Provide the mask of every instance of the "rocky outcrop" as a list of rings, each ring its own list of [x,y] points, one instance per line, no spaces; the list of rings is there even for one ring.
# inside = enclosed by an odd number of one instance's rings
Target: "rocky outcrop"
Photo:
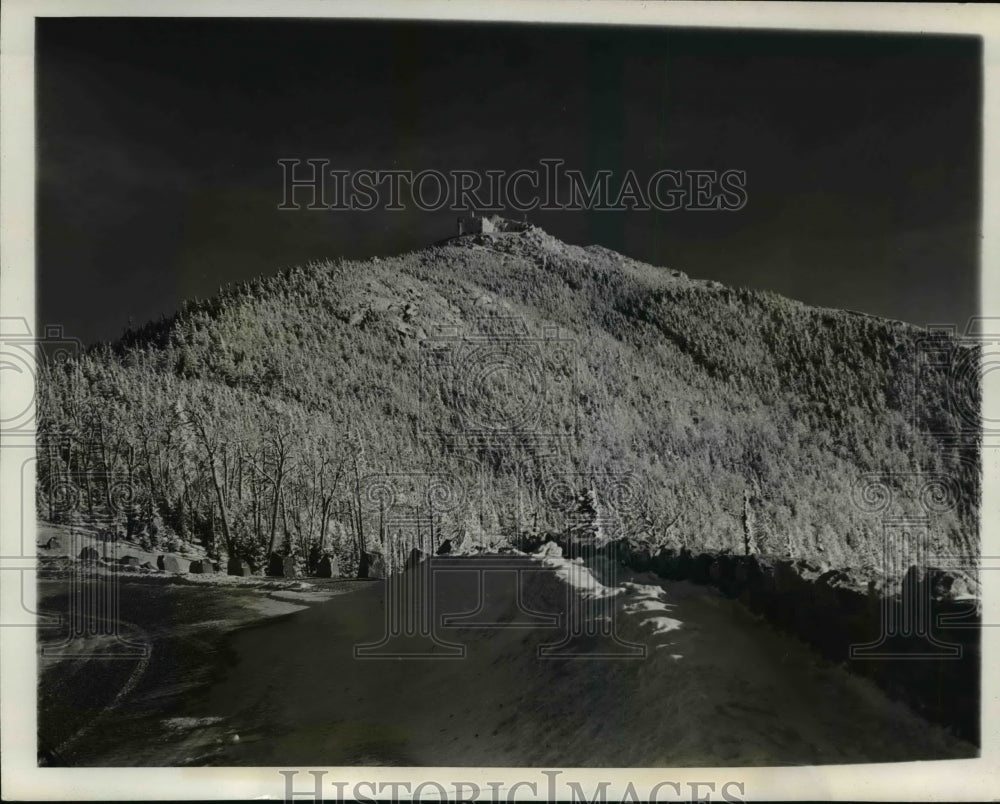
[[[100,561],[100,554],[95,548],[88,546],[80,550],[79,559],[83,561],[92,562]]]

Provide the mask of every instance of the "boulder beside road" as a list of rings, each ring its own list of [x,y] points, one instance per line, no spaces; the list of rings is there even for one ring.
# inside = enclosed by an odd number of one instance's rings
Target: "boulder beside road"
[[[227,574],[232,576],[247,577],[252,575],[252,571],[246,561],[237,557],[230,557],[227,564]]]
[[[271,553],[268,564],[267,575],[271,577],[297,578],[298,576],[296,561],[293,556],[282,556],[276,553]]]
[[[176,573],[186,573],[189,569],[187,560],[171,555],[160,555],[157,559],[157,564],[159,568],[165,572]]]
[[[79,559],[85,561],[96,561],[100,560],[100,553],[94,548],[86,545],[80,552]]]
[[[423,551],[417,548],[412,548],[411,552],[406,561],[405,568],[407,569],[411,569],[418,566],[427,556]]]
[[[365,577],[371,579],[386,579],[386,566],[385,559],[382,553],[377,551],[365,551],[362,555],[362,566],[365,571],[360,573],[361,577]]]
[[[335,556],[326,555],[321,558],[317,567],[316,576],[323,578],[340,578],[339,564]]]

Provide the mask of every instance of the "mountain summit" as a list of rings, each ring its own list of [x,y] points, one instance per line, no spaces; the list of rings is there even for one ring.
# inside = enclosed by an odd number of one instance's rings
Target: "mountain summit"
[[[422,250],[390,258],[317,262],[232,287],[68,363],[47,367],[40,381],[41,436],[73,445],[41,453],[39,510],[59,515],[49,490],[61,482],[78,490],[126,477],[136,493],[126,526],[154,540],[173,532],[262,566],[269,551],[305,556],[332,551],[350,568],[366,550],[378,549],[395,562],[405,540],[434,550],[444,543],[494,549],[569,532],[581,516],[595,521],[594,532],[657,546],[803,560],[873,579],[884,573],[882,517],[928,515],[931,558],[965,561],[978,553],[979,441],[961,411],[979,409],[978,377],[952,369],[972,353],[952,336],[852,312],[814,308],[771,293],[731,288],[637,261],[602,247],[567,245],[533,225],[514,230],[464,233]]]

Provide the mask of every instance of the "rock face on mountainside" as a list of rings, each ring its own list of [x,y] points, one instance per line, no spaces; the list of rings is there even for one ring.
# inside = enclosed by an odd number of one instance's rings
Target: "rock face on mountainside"
[[[849,572],[858,584],[906,573],[905,555],[967,572],[979,550],[978,373],[966,370],[980,353],[952,335],[843,311],[813,308],[770,293],[732,288],[631,259],[602,247],[569,245],[532,226],[523,231],[467,234],[414,253],[368,261],[316,263],[233,287],[69,363],[47,367],[40,379],[41,420],[54,431],[74,427],[123,435],[90,465],[108,461],[108,449],[130,449],[137,462],[133,478],[149,505],[132,516],[200,539],[261,568],[279,544],[333,551],[346,573],[357,571],[362,551],[377,551],[389,572],[402,567],[414,545],[432,553],[445,543],[464,553],[578,534],[598,543],[624,538],[658,549],[798,562]],[[39,451],[40,511],[50,476],[86,485],[77,452]],[[904,536],[883,526],[902,517],[919,523]],[[919,549],[892,541],[916,538]]]

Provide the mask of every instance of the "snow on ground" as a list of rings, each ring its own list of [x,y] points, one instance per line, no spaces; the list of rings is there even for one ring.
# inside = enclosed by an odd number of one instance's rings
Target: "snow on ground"
[[[557,578],[570,586],[586,599],[611,597],[622,593],[623,589],[606,586],[597,580],[590,568],[584,565],[582,559],[569,559],[547,555],[540,558],[542,565],[553,570]]]
[[[73,525],[65,525],[39,521],[37,525],[36,536],[40,556],[78,558],[79,551],[85,547],[91,547],[97,550],[100,555],[104,555],[105,543],[101,535],[103,528],[94,523],[81,523]],[[147,550],[137,543],[119,539],[117,545],[107,544],[108,555],[118,559],[127,556],[135,556],[140,564],[148,562],[155,567],[158,555],[172,555],[186,562],[207,559],[204,550],[186,543],[176,552],[158,550]],[[55,537],[60,543],[58,547],[46,548],[44,546],[50,537]]]
[[[603,584],[581,558],[569,559],[562,556],[562,549],[550,541],[535,554],[542,565],[553,570],[557,578],[571,587],[586,600],[601,599],[624,596],[623,608],[605,616],[619,616],[623,614],[630,618],[636,618],[641,628],[655,635],[668,633],[682,627],[681,621],[666,615],[674,606],[666,602],[664,589],[658,585],[637,583],[629,581],[612,586]]]
[[[219,717],[202,717],[200,718],[190,717],[165,718],[162,722],[166,728],[176,731],[184,731],[214,725],[223,719]]]
[[[223,571],[202,573],[180,572],[176,573],[136,566],[131,567],[115,563],[115,559],[133,555],[142,564],[149,563],[154,569],[159,555],[176,556],[186,565],[191,561],[204,560],[206,555],[193,549],[172,553],[159,550],[148,551],[131,542],[119,541],[117,547],[108,546],[108,563],[98,562],[92,569],[99,574],[112,573],[123,581],[190,585],[249,589],[262,593],[261,600],[251,604],[264,616],[286,614],[302,609],[290,602],[319,603],[350,590],[340,579],[324,580],[286,579],[262,576],[232,576]],[[37,531],[38,553],[42,577],[50,579],[69,577],[78,561],[79,551],[90,546],[104,557],[105,546],[97,526],[77,525],[73,526],[39,522]],[[60,543],[58,547],[49,548],[43,547],[50,537],[56,537]]]
[[[515,593],[482,596],[476,573],[444,572],[434,588],[434,609],[442,613],[471,611],[479,604],[491,624],[517,618],[522,603],[531,610],[561,612],[565,623],[576,595],[587,601],[585,616],[614,616],[617,639],[653,648],[632,660],[547,656],[540,648],[560,641],[562,634],[547,627],[439,629],[438,638],[467,646],[461,661],[404,661],[401,653],[360,661],[354,653],[358,643],[375,644],[387,634],[387,587],[383,583],[343,583],[356,592],[245,630],[211,623],[247,614],[247,599],[256,590],[130,583],[130,618],[151,617],[157,609],[169,618],[157,632],[166,644],[153,650],[153,669],[135,704],[113,710],[69,760],[82,765],[213,764],[235,766],[285,765],[588,766],[653,767],[845,763],[973,756],[976,750],[923,721],[867,683],[818,658],[801,643],[775,630],[709,588],[608,567],[592,569],[549,553],[536,558],[549,571],[525,573],[521,601]],[[185,659],[183,686],[175,669],[176,659]],[[208,682],[195,689],[186,680],[193,674]],[[225,651],[205,651],[225,637]],[[185,635],[184,617],[200,630]]]
[[[682,627],[681,621],[664,615],[675,608],[675,604],[667,603],[665,590],[659,586],[648,584],[642,584],[626,581],[622,585],[630,602],[626,603],[623,610],[625,614],[634,616],[649,615],[640,621],[642,627],[651,629],[653,634],[667,633]],[[662,643],[656,647],[663,647]]]

